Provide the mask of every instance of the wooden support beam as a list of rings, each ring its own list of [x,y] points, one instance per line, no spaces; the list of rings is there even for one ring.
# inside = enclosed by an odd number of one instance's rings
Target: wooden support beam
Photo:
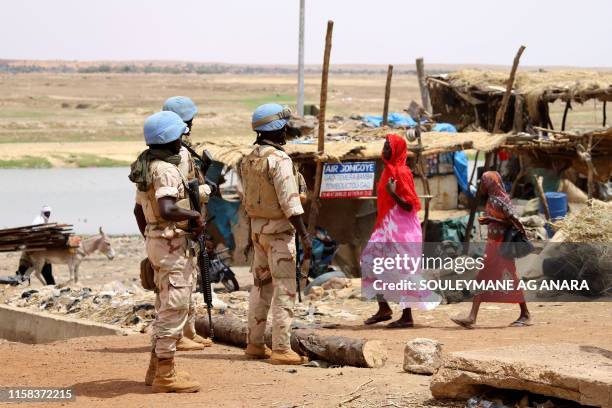
[[[318,155],[324,154],[325,128],[325,120],[327,97],[328,80],[331,49],[332,45],[333,21],[329,20],[327,26],[321,84],[319,120],[318,137]],[[320,193],[322,176],[323,162],[317,161],[315,180],[315,186],[311,203],[308,221],[308,230],[311,235],[315,233],[316,224],[320,207],[320,201],[319,197]]]
[[[517,69],[519,64],[520,58],[522,54],[526,47],[521,45],[514,59],[512,67],[509,78],[507,84],[506,90],[504,94],[499,108],[496,115],[493,133],[499,133],[505,116],[508,104],[512,90],[514,82]]]
[[[561,131],[565,131],[566,125],[566,121],[567,115],[569,110],[572,109],[571,102],[572,101],[568,99],[566,103],[563,115],[562,122]]]
[[[475,196],[471,198],[470,205],[470,212],[466,229],[464,241],[464,254],[467,254],[469,250],[469,244],[471,237],[471,232],[473,228],[475,220],[475,217],[479,201],[482,195],[480,186],[481,184],[479,179],[477,185],[477,190]],[[485,155],[485,159],[484,170],[487,171],[489,167],[492,160],[492,155],[496,153],[495,151],[491,152],[487,152]]]
[[[594,188],[594,176],[598,175],[596,170],[592,161],[592,157],[591,153],[592,147],[592,140],[593,136],[592,133],[588,135],[588,142],[586,150],[582,144],[576,144],[576,151],[580,159],[584,161],[587,167],[587,179],[588,197],[589,199],[593,198]]]
[[[549,222],[552,220],[549,207],[548,204],[543,187],[543,177],[541,176],[537,176],[536,179],[536,185],[535,185],[537,193],[543,208],[546,220]]]
[[[571,133],[569,132],[556,130],[548,128],[536,126],[532,128],[539,131],[548,133],[561,135],[568,138],[579,139],[585,138],[584,137],[584,135]]]
[[[607,102],[605,99],[603,102],[603,116],[602,127],[606,127],[607,118],[607,114],[606,110],[607,106]]]
[[[516,94],[515,97],[514,112],[513,125],[513,129],[514,133],[524,132],[523,108],[524,104],[524,98],[520,95]]]
[[[421,96],[423,109],[430,113],[433,113],[426,81],[425,77],[424,62],[423,58],[416,58],[416,67],[419,85]]]
[[[512,184],[510,194],[509,192],[510,198],[514,198],[518,185],[518,181],[524,177],[527,173],[524,163],[524,158],[523,154],[519,153],[518,152],[519,170],[519,171]]]
[[[593,136],[591,133],[588,137],[587,153],[588,157],[587,163],[588,167],[587,179],[588,193],[588,198],[590,201],[593,197],[594,191],[594,187],[595,189],[593,178],[594,180],[594,167],[592,161],[592,153],[591,155],[592,147],[592,142]]]
[[[382,121],[383,126],[387,126],[388,124],[389,103],[391,90],[391,83],[393,71],[393,65],[389,65],[388,68],[386,82],[383,111],[383,123]]]

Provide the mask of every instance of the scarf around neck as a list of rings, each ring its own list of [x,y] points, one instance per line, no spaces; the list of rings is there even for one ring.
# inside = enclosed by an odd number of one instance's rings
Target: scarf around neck
[[[154,160],[161,160],[176,165],[180,164],[181,159],[180,155],[174,153],[167,149],[153,149],[149,148],[141,153],[135,161],[131,165],[131,170],[128,178],[134,183],[135,183],[140,191],[147,191],[151,185],[152,177],[150,170],[150,163]]]

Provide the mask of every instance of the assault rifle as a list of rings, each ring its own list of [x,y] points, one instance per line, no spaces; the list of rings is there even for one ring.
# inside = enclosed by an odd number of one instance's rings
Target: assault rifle
[[[197,237],[198,246],[199,246],[198,262],[201,278],[201,288],[208,314],[210,331],[211,340],[214,336],[212,317],[212,294],[210,270],[210,262],[207,250],[205,244],[205,235],[203,231]],[[190,200],[192,209],[201,214],[199,186],[199,182],[197,178],[189,181],[188,186],[188,193]],[[210,158],[210,154],[205,149],[203,156]],[[210,165],[211,160],[209,160],[207,165]],[[203,165],[201,170],[205,170]],[[190,224],[193,228],[193,223]]]
[[[218,187],[216,183],[206,178],[206,174],[208,170],[212,164],[213,159],[209,151],[205,149],[200,156],[193,148],[183,141],[181,143],[183,147],[185,147],[191,155],[191,156],[195,158],[196,163],[199,167],[202,177],[205,181],[207,185],[211,186],[211,194],[215,192]]]

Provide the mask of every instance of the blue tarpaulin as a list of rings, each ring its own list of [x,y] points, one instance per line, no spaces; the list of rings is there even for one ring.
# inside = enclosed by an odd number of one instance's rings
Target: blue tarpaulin
[[[470,196],[472,195],[468,187],[468,159],[467,154],[463,151],[459,151],[447,154],[451,155],[453,160],[453,167],[459,186],[462,191]],[[434,126],[432,130],[438,132],[458,133],[456,129],[453,125],[446,123],[439,123]]]
[[[388,114],[388,122],[389,126],[394,127],[414,127],[417,123],[412,119],[410,115],[406,115],[399,113],[396,112]],[[366,122],[378,127],[382,126],[383,117],[375,115],[365,115],[363,119]]]
[[[235,243],[231,228],[238,222],[238,212],[240,204],[240,201],[229,201],[217,196],[211,196],[207,205],[208,216],[214,217],[213,222],[221,234],[227,247],[233,250],[235,247]]]

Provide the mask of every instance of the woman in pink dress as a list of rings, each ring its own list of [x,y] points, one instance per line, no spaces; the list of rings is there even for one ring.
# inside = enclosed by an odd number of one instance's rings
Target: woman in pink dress
[[[422,234],[420,222],[417,214],[422,206],[415,190],[413,176],[407,164],[407,146],[404,138],[396,134],[388,134],[382,152],[382,156],[385,166],[378,183],[377,192],[377,221],[369,242],[362,256],[362,260],[379,255],[383,252],[392,257],[398,254],[402,256],[406,254],[411,257],[420,258],[422,251]],[[400,301],[402,312],[400,319],[389,324],[388,328],[405,328],[414,326],[411,310],[413,306],[427,310],[435,308],[439,303],[437,294],[427,291],[411,291],[407,290],[393,295]],[[392,310],[380,292],[375,291],[373,287],[374,277],[366,270],[362,284],[364,295],[369,298],[377,297],[379,310],[363,323],[368,325],[392,319]],[[393,282],[408,280],[415,282],[421,279],[420,271],[386,270],[385,280]]]
[[[504,232],[510,225],[525,234],[524,228],[514,212],[510,198],[504,188],[500,174],[495,171],[487,171],[482,176],[480,183],[481,192],[487,199],[484,216],[479,219],[479,223],[488,225],[488,233],[485,254],[484,267],[475,278],[479,281],[513,281],[513,287],[517,287],[519,281],[514,260],[505,258],[500,254],[500,246],[504,238]],[[509,303],[518,303],[520,308],[520,316],[509,326],[516,327],[531,326],[530,314],[521,289],[505,291],[490,291],[479,294],[474,297],[471,310],[468,316],[463,318],[458,317],[450,319],[455,323],[470,330],[476,322],[480,304],[484,302]]]

